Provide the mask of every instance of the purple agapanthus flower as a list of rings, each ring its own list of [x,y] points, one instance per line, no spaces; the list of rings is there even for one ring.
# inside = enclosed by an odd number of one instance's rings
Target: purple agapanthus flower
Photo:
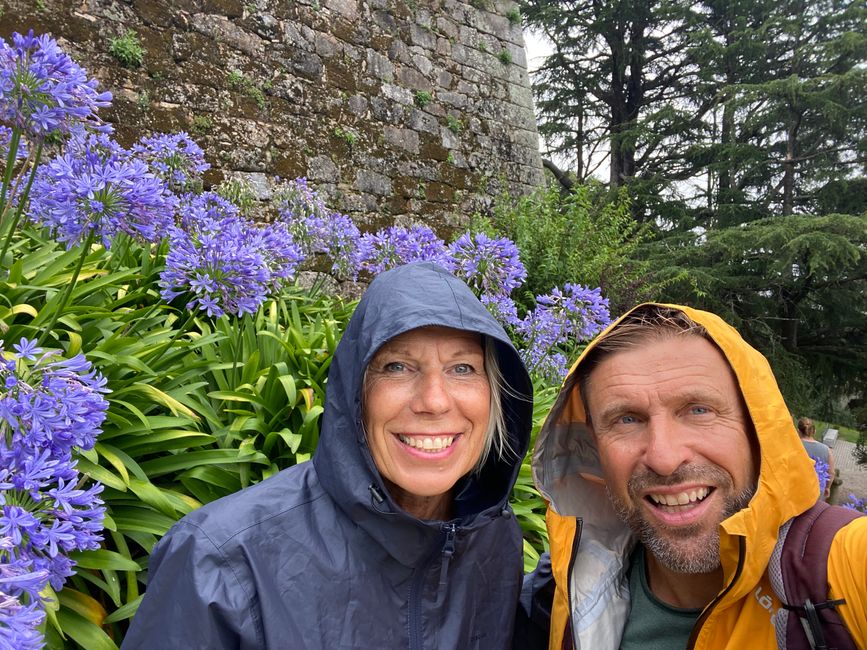
[[[275,192],[274,203],[280,215],[280,218],[288,223],[297,223],[308,217],[326,217],[332,212],[321,198],[316,191],[310,188],[306,178],[301,177],[285,183]]]
[[[857,511],[862,513],[867,514],[867,497],[858,498],[853,492],[848,495],[847,501],[842,504],[843,506]]]
[[[278,194],[277,202],[279,221],[285,224],[295,243],[300,246],[304,256],[309,257],[319,253],[324,254],[333,262],[330,271],[338,277],[345,279],[355,279],[365,259],[369,256],[368,242],[362,239],[360,231],[350,218],[328,209],[315,191],[311,190],[307,184],[306,179],[300,178],[287,184]]]
[[[444,241],[437,236],[432,229],[425,225],[416,224],[409,227],[394,226],[382,229],[373,235],[369,233],[362,236],[363,246],[368,252],[363,267],[373,275],[407,263],[418,261],[431,261],[450,269],[454,265],[447,252]]]
[[[146,163],[134,157],[105,135],[89,135],[82,139],[73,139],[65,151],[41,167],[32,188],[29,215],[32,220],[52,230],[60,242],[71,248],[84,240],[91,231],[95,232],[107,248],[118,233],[123,232],[140,241],[159,242],[172,224],[176,200],[161,181],[150,172]]]
[[[60,49],[56,41],[48,35],[35,36],[32,30],[27,34],[13,33],[10,43],[0,37],[0,122],[17,129],[36,139],[41,139],[54,132],[66,134],[85,129],[111,130],[96,117],[97,110],[111,104],[111,93],[97,91],[98,82],[94,79],[89,80],[85,71]]]
[[[537,374],[555,383],[561,381],[567,372],[566,359],[557,348],[572,348],[578,343],[590,340],[611,323],[608,300],[602,297],[600,288],[589,289],[580,285],[566,283],[563,290],[556,287],[548,295],[536,296],[536,307],[528,312],[515,328],[516,333],[521,337],[524,343],[521,354],[528,367]]]
[[[39,629],[45,617],[45,613],[38,595],[39,590],[46,584],[47,577],[45,571],[31,571],[22,560],[10,560],[2,559],[0,563],[0,650],[40,650],[45,643]],[[0,556],[6,557],[13,547],[9,538],[0,538]]]
[[[831,479],[830,472],[830,467],[828,463],[820,458],[813,458],[814,462],[814,469],[817,475],[819,482],[819,494],[824,498],[825,491]]]
[[[279,290],[281,286],[294,279],[297,268],[306,259],[301,246],[295,243],[285,223],[277,222],[260,228],[257,235],[260,241],[260,248],[271,277],[271,291]]]
[[[9,149],[12,139],[12,129],[4,126],[0,125],[0,160],[6,161],[9,155]],[[15,152],[15,159],[20,160],[27,158],[28,152],[28,147],[26,141],[20,141]]]
[[[204,159],[204,151],[184,132],[170,134],[160,133],[144,137],[132,147],[133,154],[148,163],[153,173],[160,178],[173,192],[182,192],[192,188],[201,182],[201,174],[211,167]]]
[[[268,294],[272,279],[268,256],[264,252],[261,232],[254,224],[235,213],[219,214],[223,205],[201,201],[190,206],[182,227],[172,227],[169,232],[169,252],[166,258],[166,267],[159,279],[163,299],[170,301],[179,296],[187,297],[186,308],[204,311],[208,316],[219,317],[225,314],[239,315],[255,313]]]
[[[449,246],[449,253],[455,263],[454,270],[456,275],[461,278],[480,295],[500,295],[507,296],[526,280],[526,269],[520,260],[518,248],[509,238],[492,239],[483,233],[465,233]]]
[[[0,380],[6,388],[0,395],[0,649],[6,642],[17,648],[40,647],[41,636],[34,632],[45,616],[39,593],[49,584],[58,591],[73,572],[74,563],[68,556],[70,552],[99,549],[105,508],[99,496],[103,488],[98,482],[84,489],[73,455],[74,448],[91,449],[101,429],[107,408],[105,379],[80,355],[68,360],[60,357],[58,351],[42,351],[33,340],[23,339],[5,354],[0,343]]]

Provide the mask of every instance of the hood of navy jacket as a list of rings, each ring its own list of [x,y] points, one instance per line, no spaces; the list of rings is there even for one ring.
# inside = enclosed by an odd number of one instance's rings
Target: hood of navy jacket
[[[508,388],[501,395],[511,453],[506,453],[502,459],[493,451],[481,469],[462,478],[454,489],[453,524],[466,531],[481,526],[496,517],[509,516],[508,499],[528,447],[532,420],[532,386],[528,373],[504,330],[464,283],[434,263],[414,263],[385,272],[375,278],[363,296],[337,348],[330,367],[319,442],[313,460],[321,484],[343,511],[400,562],[409,566],[429,551],[431,542],[440,536],[441,522],[421,521],[402,510],[391,498],[374,463],[362,426],[361,399],[364,372],[373,356],[384,343],[405,332],[425,326],[440,326],[480,333],[495,345],[499,366]]]

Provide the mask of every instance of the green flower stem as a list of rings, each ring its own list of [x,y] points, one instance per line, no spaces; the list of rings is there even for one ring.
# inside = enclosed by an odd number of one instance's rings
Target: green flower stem
[[[12,238],[19,223],[33,183],[37,170],[42,151],[42,144],[41,141],[37,147],[35,155],[32,162],[32,168],[27,183],[19,201],[14,217],[5,235],[2,251],[0,251],[0,267],[2,267],[5,257],[11,243]],[[0,223],[2,223],[2,217],[6,215],[0,215]],[[4,206],[4,213],[6,208]]]
[[[21,133],[20,129],[16,127],[12,131],[12,135],[10,139],[9,148],[7,155],[6,166],[3,177],[2,186],[0,190],[0,215],[5,214],[6,208],[6,199],[7,193],[11,180],[14,166],[20,141]],[[2,223],[2,217],[0,217],[0,223]]]
[[[247,322],[246,316],[239,320],[237,314],[234,318],[234,327],[236,335],[233,347],[232,383],[234,387],[237,387],[240,378],[237,375],[237,368],[241,353],[243,334],[243,326],[245,326]]]
[[[53,328],[66,306],[75,287],[85,260],[93,244],[96,235],[96,231],[91,229],[82,247],[82,251],[75,269],[63,295],[47,327],[45,327],[38,341],[40,347],[46,338],[51,332]]]

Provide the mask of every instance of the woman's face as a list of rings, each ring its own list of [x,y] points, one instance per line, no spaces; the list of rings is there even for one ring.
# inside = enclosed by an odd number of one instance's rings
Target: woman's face
[[[406,332],[389,341],[378,350],[367,369],[363,398],[363,417],[368,443],[377,467],[398,504],[410,513],[423,518],[442,518],[450,504],[449,491],[459,479],[474,468],[484,448],[490,409],[490,389],[484,366],[484,354],[479,334],[443,327],[425,327]]]

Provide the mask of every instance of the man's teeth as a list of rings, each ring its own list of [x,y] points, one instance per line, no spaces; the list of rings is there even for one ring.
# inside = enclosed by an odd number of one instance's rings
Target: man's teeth
[[[699,489],[673,494],[662,495],[660,494],[650,494],[650,499],[658,505],[671,506],[685,505],[703,500],[710,492],[710,488],[704,487]]]
[[[416,437],[399,435],[398,437],[401,442],[412,447],[422,451],[427,451],[431,452],[440,451],[451,446],[454,440],[455,436],[430,437]]]

